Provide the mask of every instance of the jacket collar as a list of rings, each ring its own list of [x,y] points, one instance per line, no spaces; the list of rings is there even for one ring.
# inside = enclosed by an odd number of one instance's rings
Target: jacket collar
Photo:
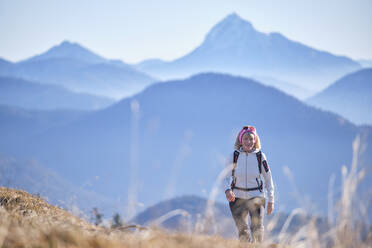
[[[249,154],[253,153],[257,153],[261,150],[258,149],[256,149],[250,152],[249,153]],[[245,152],[241,146],[239,149],[239,152],[244,152],[245,154]]]

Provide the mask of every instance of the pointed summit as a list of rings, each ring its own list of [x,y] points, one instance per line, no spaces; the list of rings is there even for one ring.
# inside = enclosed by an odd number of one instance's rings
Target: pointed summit
[[[243,19],[235,13],[231,13],[213,27],[207,35],[205,39],[205,44],[209,44],[224,43],[220,45],[226,46],[226,45],[232,44],[236,42],[245,42],[253,37],[257,36],[262,34],[255,30],[253,26],[250,22]]]
[[[55,49],[53,50],[62,49],[79,49],[88,50],[77,43],[74,43],[67,40],[64,40],[63,42],[58,45],[51,48],[50,50]]]
[[[249,22],[240,17],[239,15],[234,12],[224,18],[220,23],[227,23],[231,25],[234,24],[244,24],[249,26],[253,28],[252,24]],[[219,24],[218,22],[217,26]]]
[[[33,57],[23,62],[32,62],[44,60],[57,58],[64,59],[73,59],[81,61],[87,63],[104,63],[108,61],[106,59],[94,53],[93,52],[77,43],[73,43],[66,40],[58,45],[51,48],[44,53]]]

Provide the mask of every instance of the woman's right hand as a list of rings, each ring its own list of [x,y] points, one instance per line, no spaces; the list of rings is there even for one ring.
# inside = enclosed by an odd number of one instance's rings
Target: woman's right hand
[[[235,195],[234,193],[231,189],[226,191],[225,192],[226,197],[229,202],[234,202],[235,200]]]

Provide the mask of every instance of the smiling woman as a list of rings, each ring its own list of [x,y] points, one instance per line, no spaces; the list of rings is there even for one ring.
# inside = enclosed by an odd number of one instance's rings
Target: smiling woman
[[[270,215],[274,208],[274,188],[271,174],[265,154],[261,150],[260,140],[255,128],[252,126],[244,126],[237,136],[234,153],[231,157],[228,166],[232,168],[231,173],[226,178],[226,189],[225,191],[226,197],[229,202],[230,209],[239,233],[239,238],[241,241],[262,242],[264,229],[263,222],[266,198],[268,199],[267,210],[267,214]],[[248,213],[251,220],[250,228],[248,228],[247,219]],[[263,183],[261,176],[264,178],[265,193]]]

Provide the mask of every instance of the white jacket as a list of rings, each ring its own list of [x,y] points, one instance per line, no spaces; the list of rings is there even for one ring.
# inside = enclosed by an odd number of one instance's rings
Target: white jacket
[[[245,191],[237,189],[232,189],[236,197],[239,198],[247,199],[258,196],[266,197],[269,202],[274,203],[274,187],[270,168],[269,168],[265,154],[261,151],[262,156],[261,165],[262,170],[262,174],[259,173],[258,162],[256,154],[260,150],[256,150],[250,153],[245,152],[240,150],[240,154],[237,161],[235,169],[236,184],[235,185],[236,187],[245,188],[253,188],[258,187],[256,177],[260,183],[261,175],[262,175],[264,180],[264,188],[262,193],[258,190],[250,191]],[[231,189],[232,175],[232,171],[230,170],[225,179],[225,190]],[[227,166],[233,169],[233,153],[229,157]]]

